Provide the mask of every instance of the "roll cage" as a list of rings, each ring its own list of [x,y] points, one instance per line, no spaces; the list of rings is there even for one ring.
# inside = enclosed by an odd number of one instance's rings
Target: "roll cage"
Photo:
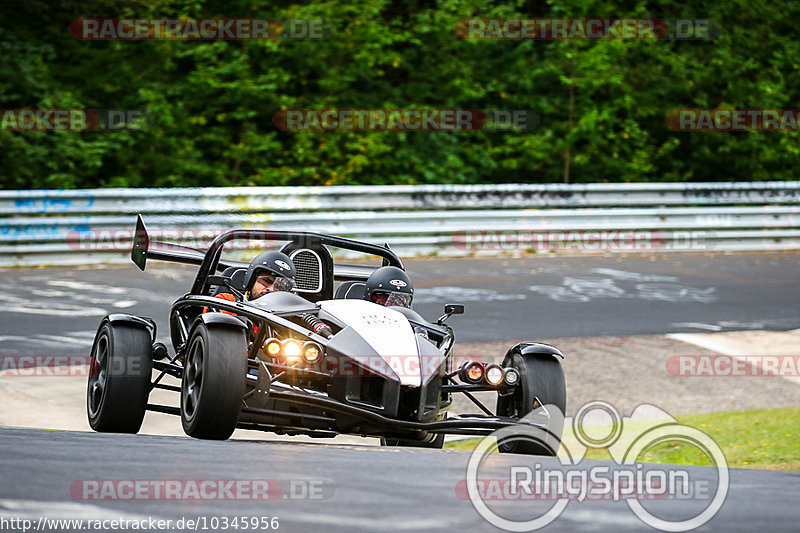
[[[246,268],[248,263],[221,259],[223,246],[230,241],[241,239],[256,239],[266,242],[289,242],[295,247],[318,248],[323,245],[382,257],[384,266],[394,266],[404,270],[404,266],[400,258],[386,246],[381,246],[330,235],[308,232],[250,229],[234,229],[221,234],[212,241],[205,252],[191,248],[164,242],[151,241],[142,217],[138,215],[131,253],[131,259],[143,271],[148,259],[164,260],[200,266],[189,294],[206,295],[211,284],[209,277],[230,267]],[[339,265],[333,264],[332,278],[326,281],[364,281],[374,271],[373,267],[361,265]]]

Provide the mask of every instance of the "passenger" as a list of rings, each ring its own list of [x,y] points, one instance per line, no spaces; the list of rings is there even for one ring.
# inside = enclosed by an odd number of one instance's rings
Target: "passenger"
[[[402,269],[392,266],[385,266],[377,269],[370,275],[365,284],[365,289],[364,298],[369,301],[385,306],[398,306],[410,308],[414,292],[412,283],[408,275]]]

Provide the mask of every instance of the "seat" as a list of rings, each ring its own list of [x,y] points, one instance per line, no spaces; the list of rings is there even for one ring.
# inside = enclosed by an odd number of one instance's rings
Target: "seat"
[[[241,292],[245,292],[245,281],[246,269],[238,267],[227,267],[222,273],[222,277],[229,277],[231,280],[231,286],[235,289]],[[210,295],[215,296],[221,293],[230,292],[229,288],[223,285],[213,287]]]
[[[337,299],[363,299],[365,292],[365,283],[356,281],[345,281],[337,289],[334,298]]]

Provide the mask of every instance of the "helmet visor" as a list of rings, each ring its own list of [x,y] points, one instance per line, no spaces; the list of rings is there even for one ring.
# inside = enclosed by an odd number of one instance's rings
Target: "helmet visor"
[[[274,291],[292,291],[295,287],[295,281],[292,279],[284,277],[277,277],[273,284]]]
[[[280,276],[277,276],[270,272],[264,272],[256,278],[256,283],[260,284],[268,288],[272,291],[289,291],[293,290],[295,286],[295,282],[293,279]]]
[[[397,306],[410,308],[412,300],[412,295],[407,293],[383,291],[374,291],[372,296],[373,302],[386,306]]]

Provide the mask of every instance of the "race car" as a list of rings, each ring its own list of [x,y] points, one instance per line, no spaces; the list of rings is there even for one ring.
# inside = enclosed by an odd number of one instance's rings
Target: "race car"
[[[200,266],[188,292],[172,304],[168,322],[172,350],[158,340],[155,320],[130,314],[114,313],[102,318],[92,348],[87,393],[87,410],[90,427],[99,432],[138,433],[147,410],[178,415],[188,436],[203,439],[228,439],[237,428],[325,438],[343,434],[379,437],[384,445],[442,448],[445,434],[482,436],[507,427],[498,447],[502,452],[554,455],[559,447],[566,401],[566,388],[561,362],[563,355],[555,346],[536,342],[519,343],[509,348],[501,364],[472,360],[454,364],[454,331],[446,322],[451,315],[464,313],[463,304],[444,304],[444,313],[432,323],[408,307],[379,305],[363,298],[357,289],[378,266],[334,262],[332,249],[340,256],[363,255],[405,271],[402,260],[388,247],[329,235],[307,232],[235,229],[216,236],[205,251],[151,240],[141,215],[137,221],[130,258],[143,271],[148,260],[163,260]],[[277,246],[296,266],[296,284],[291,292],[272,292],[251,300],[245,297],[228,300],[213,296],[222,291],[244,296],[243,277],[249,263],[230,259],[222,250],[253,239]],[[474,414],[449,414],[455,393],[466,395],[481,411]],[[153,388],[178,393],[174,405],[148,403]],[[494,412],[472,394],[486,390],[497,394]],[[532,428],[549,438],[524,438],[525,428]],[[166,383],[167,375],[180,380],[180,385]]]

